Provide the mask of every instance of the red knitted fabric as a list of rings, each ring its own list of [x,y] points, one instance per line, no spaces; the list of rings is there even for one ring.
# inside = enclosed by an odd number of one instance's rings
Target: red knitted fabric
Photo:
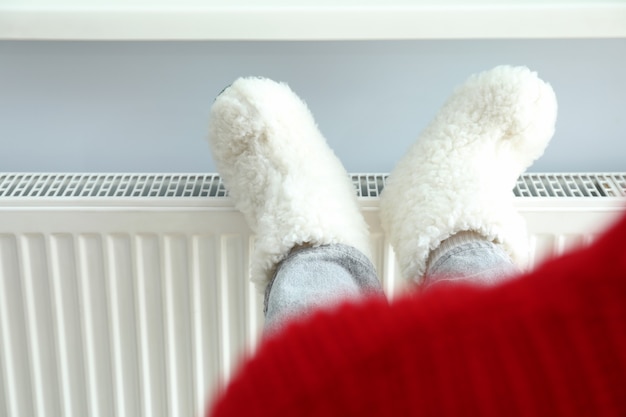
[[[625,218],[592,246],[549,262],[530,274],[491,289],[481,289],[468,286],[436,289],[425,293],[405,296],[389,305],[378,298],[344,306],[332,312],[320,312],[306,322],[294,324],[278,335],[264,342],[253,358],[244,365],[209,413],[214,416],[478,416],[626,416],[626,222]]]

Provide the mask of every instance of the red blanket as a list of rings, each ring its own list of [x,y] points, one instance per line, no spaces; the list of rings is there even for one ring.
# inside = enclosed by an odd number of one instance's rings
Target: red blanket
[[[626,216],[591,246],[547,262],[531,273],[489,289],[461,286],[405,296],[389,305],[378,298],[347,304],[331,312],[319,312],[306,322],[295,323],[277,336],[265,341],[254,356],[243,366],[208,414],[215,416],[460,416],[626,416],[626,221]]]

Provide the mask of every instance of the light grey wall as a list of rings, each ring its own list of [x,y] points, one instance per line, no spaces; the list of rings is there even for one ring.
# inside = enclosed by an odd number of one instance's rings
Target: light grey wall
[[[489,40],[349,42],[47,42],[3,41],[0,45],[0,171],[131,172],[209,172],[215,170],[206,140],[207,117],[213,97],[238,76],[261,75],[287,82],[308,103],[329,142],[350,172],[388,172],[454,88],[470,74],[501,64],[527,65],[555,87],[560,106],[557,133],[545,156],[536,163],[532,171],[626,171],[626,39],[597,40]]]

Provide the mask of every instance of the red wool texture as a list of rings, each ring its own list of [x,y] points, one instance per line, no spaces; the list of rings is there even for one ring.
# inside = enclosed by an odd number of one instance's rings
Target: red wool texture
[[[626,416],[626,221],[626,216],[591,246],[547,262],[531,273],[489,289],[461,286],[405,295],[389,304],[380,298],[342,305],[336,310],[316,313],[309,320],[294,323],[279,334],[263,342],[253,357],[245,363],[209,410],[207,416],[531,416]]]

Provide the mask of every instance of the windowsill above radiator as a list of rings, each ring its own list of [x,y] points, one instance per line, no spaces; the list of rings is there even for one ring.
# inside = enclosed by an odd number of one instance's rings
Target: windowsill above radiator
[[[238,0],[207,3],[201,0],[163,0],[150,2],[145,0],[96,0],[88,2],[76,0],[10,0],[0,7],[0,39],[61,40],[361,40],[384,39],[561,38],[597,38],[626,37],[626,4],[620,1],[570,0],[499,0],[468,1],[464,0],[394,0],[387,2],[367,0],[314,1],[310,0],[288,1],[274,0],[260,3],[252,0]]]

